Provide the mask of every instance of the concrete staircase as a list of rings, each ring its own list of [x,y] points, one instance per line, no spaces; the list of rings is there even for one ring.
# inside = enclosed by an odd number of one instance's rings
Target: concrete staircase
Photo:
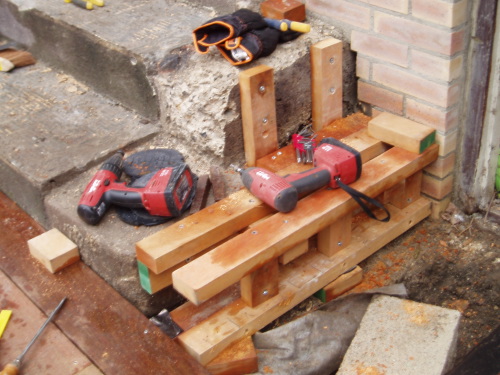
[[[157,231],[160,227],[136,228],[122,223],[111,210],[98,226],[88,226],[77,217],[76,209],[81,193],[100,163],[116,150],[123,149],[128,153],[155,147],[175,148],[182,153],[196,174],[207,173],[209,166],[215,164],[225,167],[231,162],[244,162],[239,97],[238,74],[243,70],[263,63],[274,68],[280,141],[284,142],[299,126],[308,122],[311,110],[310,87],[309,46],[329,36],[339,37],[331,28],[311,19],[313,31],[291,42],[280,45],[274,54],[242,68],[233,67],[214,50],[206,55],[195,54],[190,31],[215,15],[231,13],[238,8],[233,2],[215,1],[211,2],[163,0],[107,0],[105,6],[88,11],[59,0],[0,0],[0,38],[22,44],[38,59],[37,64],[0,75],[0,189],[46,228],[57,227],[79,246],[83,261],[144,313],[151,315],[178,302],[180,298],[172,289],[150,296],[139,285],[134,245],[137,241]],[[257,11],[260,1],[248,1],[246,6]]]

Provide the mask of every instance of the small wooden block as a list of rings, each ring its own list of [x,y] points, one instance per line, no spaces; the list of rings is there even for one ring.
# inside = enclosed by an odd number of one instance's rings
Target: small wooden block
[[[342,41],[332,38],[330,38],[315,44],[311,48],[311,80],[312,102],[312,125],[314,130],[318,131],[332,122],[337,119],[342,118],[343,112],[342,94],[343,90],[342,61],[343,57],[342,52]]]
[[[299,1],[295,0],[266,0],[261,3],[260,8],[261,13],[263,17],[277,19],[286,19],[301,22],[305,20],[306,16],[306,9],[304,4]]]
[[[357,285],[362,282],[363,274],[362,270],[358,265],[354,269],[341,275],[335,280],[331,283],[326,286],[316,294],[324,303],[330,301],[343,294]]]
[[[318,233],[318,250],[324,254],[331,257],[333,255],[350,244],[352,227],[352,212],[351,212],[341,217],[328,227],[319,232]]]
[[[275,296],[279,293],[279,266],[278,259],[273,259],[252,273],[243,277],[241,280],[241,299],[251,307],[257,306]]]
[[[251,337],[246,337],[230,346],[222,352],[213,360],[204,367],[213,375],[239,375],[255,373],[258,371],[258,360],[256,351]]]
[[[436,137],[436,133],[435,129],[429,127],[408,119],[385,112],[370,120],[368,124],[368,131],[369,135],[389,144],[406,149],[406,150],[420,154],[430,146],[435,143]]]
[[[79,251],[76,245],[56,228],[55,228],[27,241],[31,255],[39,260],[50,272],[54,273],[76,262],[80,259]]]
[[[420,171],[415,174],[404,180],[403,180],[391,188],[384,192],[383,197],[383,203],[390,203],[400,209],[404,208],[416,200],[420,197],[421,188],[422,184],[422,172]]]
[[[260,65],[241,72],[239,76],[241,103],[242,120],[246,161],[248,166],[254,166],[258,159],[278,149],[278,143],[275,102],[274,76],[272,68],[264,65]]]

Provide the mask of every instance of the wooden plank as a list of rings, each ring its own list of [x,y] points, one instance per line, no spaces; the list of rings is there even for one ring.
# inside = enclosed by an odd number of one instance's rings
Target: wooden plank
[[[343,113],[342,96],[343,89],[342,88],[343,77],[342,72],[342,41],[332,38],[330,38],[315,44],[311,48],[311,80],[312,102],[312,122],[313,130],[318,131],[336,119],[341,118]]]
[[[289,263],[305,253],[309,250],[309,240],[307,240],[300,243],[298,244],[287,251],[279,257],[279,263],[285,265]]]
[[[205,208],[207,201],[209,193],[211,183],[208,175],[204,174],[206,175],[201,175],[198,179],[197,185],[196,192],[195,196],[190,208],[190,214],[197,212],[204,208]]]
[[[0,295],[1,307],[12,310],[12,316],[6,330],[5,335],[1,341],[0,363],[2,367],[17,358],[39,329],[47,318],[35,305],[4,273],[0,271]],[[90,360],[56,327],[60,315],[58,313],[54,318],[54,323],[50,323],[44,331],[37,344],[33,346],[25,360],[21,369],[23,375],[43,374],[49,367],[52,374],[73,374],[83,369],[91,364]],[[65,305],[59,313],[64,313]],[[52,306],[52,310],[56,307],[57,303]],[[68,300],[68,304],[73,301]]]
[[[435,129],[429,127],[403,117],[384,112],[371,120],[368,124],[368,131],[369,135],[382,141],[390,144],[394,146],[400,147],[412,152],[421,153],[431,145],[435,143],[436,133]]]
[[[277,213],[204,255],[173,273],[173,284],[175,289],[195,304],[201,303],[237,281],[260,265],[278,257],[297,244],[306,240],[357,207],[357,203],[346,193],[339,189],[322,189],[300,200],[294,210],[288,213]],[[361,178],[350,186],[371,197],[377,196],[401,180],[417,172],[436,159],[438,152],[438,145],[433,145],[420,155],[398,148],[393,148],[365,164]]]
[[[47,316],[63,297],[67,296],[68,300],[57,317],[57,326],[103,373],[127,375],[138,374],[206,374],[206,371],[138,310],[122,297],[107,283],[81,262],[76,263],[55,274],[50,273],[30,256],[26,241],[44,232],[43,228],[0,192],[0,260],[0,270],[6,274]],[[16,356],[24,349],[26,342],[16,352]]]
[[[210,166],[210,178],[212,185],[212,190],[215,202],[217,202],[225,198],[227,194],[226,193],[226,188],[224,179],[222,175],[221,169],[217,166]]]
[[[212,375],[239,375],[250,374],[258,372],[258,360],[256,351],[251,337],[245,337],[231,345],[205,366]]]
[[[245,189],[232,194],[226,198],[198,212],[179,221],[136,243],[136,252],[137,260],[144,264],[152,271],[157,274],[161,273],[181,263],[188,258],[243,229],[252,223],[274,212],[271,208],[264,204]],[[360,152],[363,163],[387,150],[380,141],[368,136],[366,129],[344,137],[342,141]],[[302,166],[295,163],[293,167],[278,173],[283,174],[295,172]],[[331,130],[324,135],[331,135],[336,132]]]
[[[330,258],[316,251],[306,253],[297,261],[285,266],[280,274],[280,294],[253,309],[239,299],[231,303],[191,329],[184,332],[178,336],[178,342],[195,358],[202,363],[207,363],[233,342],[243,337],[253,334],[356,265],[374,253],[386,244],[425,218],[430,215],[430,202],[423,197],[403,210],[399,210],[393,206],[389,206],[392,218],[390,222],[384,223],[371,221],[366,225],[361,223],[353,230],[353,240],[350,246],[342,250]],[[228,321],[231,322],[231,329],[221,333]],[[294,279],[303,281],[293,283],[289,281]]]
[[[242,278],[240,283],[241,299],[250,306],[254,307],[266,301],[275,296],[279,293],[279,266],[278,259],[273,259],[260,267],[256,270]]]
[[[240,88],[242,121],[246,162],[248,166],[255,166],[256,160],[278,149],[278,141],[276,120],[275,97],[273,68],[264,65],[260,65],[241,72],[239,76]]]
[[[263,203],[246,190],[241,190],[222,200],[213,204],[206,208],[136,243],[136,251],[137,259],[143,263],[151,270],[156,273],[160,273],[181,263],[188,258],[235,233],[261,218],[273,212],[273,209]]]
[[[343,294],[351,289],[355,286],[361,283],[363,275],[361,267],[357,266],[354,269],[341,275],[331,283],[327,285],[314,295],[319,297],[323,303],[328,302],[334,299]]]

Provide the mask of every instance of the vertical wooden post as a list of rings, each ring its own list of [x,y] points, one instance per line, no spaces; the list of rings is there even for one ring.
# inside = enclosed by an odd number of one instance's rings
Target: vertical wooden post
[[[273,69],[265,65],[261,65],[241,72],[239,76],[244,143],[246,160],[248,166],[255,166],[256,160],[278,149],[278,143],[276,119],[275,99],[275,95],[273,75]]]
[[[402,209],[414,202],[420,197],[422,181],[422,171],[420,171],[402,181],[393,187],[385,191],[384,194],[383,201],[386,203],[390,203],[396,207]]]
[[[250,306],[254,307],[262,303],[275,296],[279,293],[279,266],[278,259],[273,259],[259,268],[257,270],[241,279],[240,283],[241,291],[241,299]]]
[[[351,239],[352,223],[352,212],[351,212],[341,217],[328,227],[318,233],[318,251],[330,257],[350,244]]]
[[[333,121],[342,117],[342,112],[343,108],[342,103],[342,41],[332,38],[314,44],[311,48],[311,64],[312,122],[313,130],[318,131]]]

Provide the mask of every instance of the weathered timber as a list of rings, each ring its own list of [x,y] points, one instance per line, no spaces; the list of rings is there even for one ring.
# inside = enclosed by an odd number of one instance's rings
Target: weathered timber
[[[229,303],[219,303],[218,306],[224,306],[220,310],[212,309],[205,320],[199,322],[178,336],[177,340],[191,355],[203,364],[207,363],[218,355],[225,348],[239,339],[253,334],[319,290],[374,253],[386,244],[431,214],[430,203],[426,198],[422,198],[402,210],[387,205],[392,217],[391,221],[386,223],[376,222],[372,220],[358,221],[353,231],[353,239],[350,246],[338,252],[330,258],[317,251],[310,251],[293,262],[281,267],[280,278],[280,293],[273,298],[253,308],[249,306],[240,299],[236,299]],[[196,306],[188,301],[190,311],[196,311],[200,316],[203,305]],[[210,300],[204,303],[211,305]]]
[[[267,262],[281,255],[294,246],[306,240],[349,212],[355,209],[357,204],[349,195],[341,190],[322,189],[300,200],[294,210],[288,213],[277,213],[246,231],[183,267],[173,272],[173,287],[192,302],[198,304],[210,298]],[[350,186],[369,196],[377,196],[404,179],[414,174],[436,159],[438,154],[438,146],[434,145],[419,155],[396,147],[364,164],[362,177]]]
[[[342,117],[343,113],[342,92],[342,41],[332,38],[314,44],[310,49],[311,55],[311,77],[312,111],[312,125],[314,130],[318,131],[333,121]]]
[[[260,65],[241,72],[239,76],[240,88],[242,121],[243,129],[245,157],[248,166],[254,166],[258,159],[278,149],[278,139],[276,118],[274,80],[273,69],[264,65]]]

